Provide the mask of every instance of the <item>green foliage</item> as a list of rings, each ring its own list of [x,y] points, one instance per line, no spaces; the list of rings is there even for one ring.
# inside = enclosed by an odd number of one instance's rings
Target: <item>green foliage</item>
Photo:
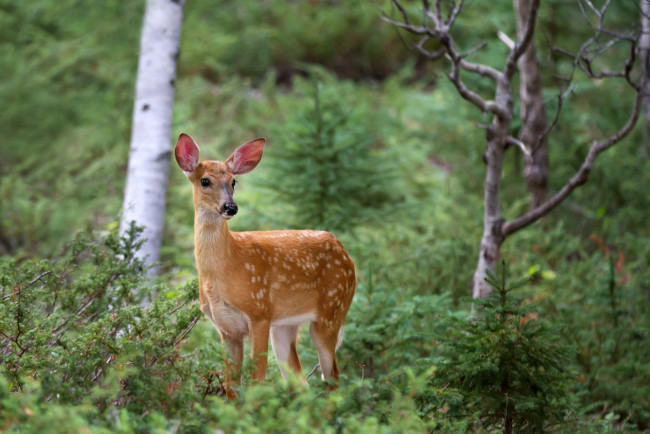
[[[570,341],[574,342],[579,351],[577,359],[581,374],[577,393],[587,408],[602,411],[621,423],[641,427],[646,426],[650,420],[650,367],[647,362],[650,356],[650,350],[647,344],[650,340],[650,314],[648,310],[647,295],[650,284],[648,280],[638,279],[627,282],[632,277],[621,270],[622,256],[615,260],[612,252],[608,261],[603,261],[600,254],[595,255],[600,265],[600,271],[592,290],[582,295],[575,306],[562,307],[572,325],[567,334]],[[577,324],[589,324],[586,328]]]
[[[144,281],[142,263],[134,257],[139,230],[132,228],[124,238],[112,233],[96,238],[79,235],[58,261],[4,261],[0,267],[0,337],[3,349],[0,363],[0,426],[36,432],[53,424],[60,433],[88,429],[94,432],[145,432],[180,428],[184,431],[203,432],[219,428],[229,432],[256,428],[261,432],[301,432],[309,431],[396,432],[405,425],[422,432],[427,425],[418,417],[413,399],[403,399],[395,384],[417,389],[424,379],[401,377],[398,383],[379,379],[352,381],[338,393],[329,393],[321,387],[303,390],[298,381],[289,386],[277,382],[245,389],[235,402],[223,401],[223,374],[214,367],[223,364],[222,351],[201,332],[189,334],[202,316],[197,305],[197,283],[195,279],[182,288],[167,290]],[[377,324],[396,325],[413,333],[423,313],[438,304],[428,303],[417,306],[415,300],[409,305],[393,308],[391,318],[376,317]],[[364,337],[362,324],[351,323],[348,349],[341,352],[348,359]],[[147,308],[138,303],[154,294],[158,294]],[[362,396],[371,402],[357,401]],[[411,317],[411,322],[400,321]]]
[[[334,231],[344,231],[372,218],[379,218],[381,213],[394,212],[400,205],[394,201],[395,167],[390,165],[390,157],[382,146],[377,125],[390,120],[376,115],[363,103],[354,105],[339,93],[338,87],[325,85],[314,75],[311,82],[295,82],[296,92],[306,92],[305,86],[312,86],[308,100],[292,108],[293,116],[287,124],[278,124],[270,126],[274,139],[274,158],[268,162],[270,166],[268,187],[274,190],[278,199],[293,206],[294,226],[323,229]],[[392,209],[383,209],[388,203]]]
[[[498,277],[490,273],[486,280],[495,291],[484,300],[476,300],[477,312],[468,319],[453,318],[441,340],[441,356],[432,360],[437,367],[430,393],[421,395],[421,409],[427,416],[442,411],[454,418],[473,413],[484,427],[502,429],[506,432],[538,432],[563,423],[572,408],[567,386],[576,377],[566,366],[571,357],[571,350],[558,339],[559,326],[538,319],[536,308],[532,303],[523,303],[510,293],[530,280],[525,279],[509,284],[506,279],[507,272],[504,260]]]
[[[455,359],[464,368],[479,356],[475,347],[460,347],[471,338],[481,348],[493,341],[480,333],[482,322],[460,320],[470,307],[461,297],[468,293],[480,235],[484,169],[482,158],[487,117],[463,101],[438,67],[421,61],[405,48],[410,38],[380,21],[378,6],[397,13],[391,3],[325,1],[283,2],[193,0],[186,3],[174,118],[174,135],[187,131],[199,141],[203,158],[222,159],[244,141],[265,135],[270,141],[262,165],[239,181],[236,198],[242,212],[229,223],[234,230],[260,230],[312,225],[304,210],[316,202],[301,191],[318,191],[316,179],[328,179],[327,165],[347,169],[328,186],[327,227],[335,229],[357,264],[358,292],[346,321],[346,337],[337,355],[343,376],[338,393],[325,394],[316,373],[308,391],[283,386],[271,354],[268,385],[243,388],[239,399],[228,403],[219,396],[223,356],[218,334],[207,320],[201,320],[184,339],[182,334],[199,315],[195,303],[191,187],[180,171],[172,169],[163,252],[163,283],[144,281],[138,263],[128,261],[130,244],[111,233],[121,203],[143,1],[0,0],[0,129],[0,254],[3,296],[0,323],[7,334],[0,349],[0,430],[41,432],[60,427],[61,432],[213,432],[217,429],[344,432],[467,431],[489,428],[479,403],[504,404],[498,384],[472,389],[446,363]],[[547,321],[567,324],[557,335],[557,346],[572,345],[579,351],[564,363],[578,381],[568,381],[567,426],[581,431],[642,430],[650,427],[648,275],[650,197],[642,188],[650,182],[650,149],[647,132],[641,128],[597,160],[589,180],[549,217],[522,232],[501,248],[515,275],[531,275],[531,284],[518,289],[521,298],[537,301],[545,321],[520,326],[545,329]],[[565,102],[559,127],[549,136],[552,190],[558,188],[576,171],[590,141],[618,129],[630,111],[628,92],[615,81],[588,82],[578,73],[575,90]],[[552,99],[563,83],[554,76],[568,72],[572,60],[549,52],[552,45],[575,50],[593,33],[574,3],[552,0],[542,5],[536,37],[550,120],[556,112]],[[453,31],[462,50],[490,41],[467,60],[501,66],[507,48],[493,38],[497,30],[515,35],[512,3],[468,2]],[[507,219],[528,209],[520,156],[510,151],[505,164],[502,208]],[[320,65],[318,92],[321,124],[332,127],[331,148],[321,149],[322,167],[304,157],[314,141],[316,95],[313,81],[301,76],[312,67],[302,62]],[[607,24],[625,33],[638,18],[637,2],[611,2]],[[302,329],[299,350],[306,371],[318,362],[307,332]],[[109,230],[99,242],[84,236],[61,254],[61,244],[79,230]],[[509,404],[522,418],[539,407],[539,396],[526,395],[525,384],[514,383],[534,409],[518,408],[509,391]],[[618,71],[620,53],[610,46],[593,67]],[[487,81],[463,74],[464,82],[489,98]],[[138,305],[140,299],[156,292],[151,308]],[[294,153],[294,161],[281,170],[283,152]],[[514,316],[503,336],[518,333]],[[549,412],[558,411],[559,399],[549,403]],[[419,2],[406,2],[417,17]],[[522,356],[522,347],[506,348],[496,346]],[[437,366],[432,387],[429,370]],[[474,334],[457,331],[471,325]],[[348,151],[353,160],[339,160]]]
[[[0,0],[0,69],[4,73],[0,85],[0,130],[4,131],[0,145],[0,255],[51,255],[78,229],[95,227],[113,221],[119,209],[128,147],[129,123],[137,61],[136,52],[143,2],[63,0],[53,5],[47,0],[20,2]]]
[[[451,308],[451,301],[448,294],[419,296],[395,287],[387,286],[385,282],[375,283],[371,270],[368,270],[366,283],[359,285],[345,327],[345,339],[339,351],[343,372],[354,372],[362,378],[379,378],[392,375],[397,367],[413,366],[423,357],[430,355],[436,345],[430,334],[440,321],[447,316]]]
[[[135,241],[138,231],[132,228],[124,239],[112,233],[96,240],[81,235],[68,246],[64,257],[58,261],[5,261],[0,267],[0,280],[2,299],[0,306],[0,338],[2,342],[2,374],[13,392],[24,392],[27,382],[38,383],[39,400],[68,404],[92,404],[100,410],[119,402],[126,408],[140,413],[148,410],[165,411],[177,406],[182,394],[175,389],[189,386],[182,381],[190,368],[180,359],[178,346],[200,317],[198,307],[189,305],[197,296],[196,280],[178,291],[164,292],[147,309],[138,303],[160,289],[145,284],[142,263],[132,255],[139,244]]]
[[[385,77],[399,68],[412,54],[392,48],[403,45],[400,38],[389,26],[383,26],[374,3],[359,1],[338,1],[284,2],[280,3],[249,1],[232,2],[222,0],[218,1],[188,3],[186,7],[186,28],[183,32],[183,55],[185,59],[180,73],[196,72],[214,82],[223,82],[235,75],[250,78],[257,82],[263,81],[268,71],[273,71],[280,81],[290,81],[293,74],[300,69],[302,62],[318,64],[342,76],[356,79]]]

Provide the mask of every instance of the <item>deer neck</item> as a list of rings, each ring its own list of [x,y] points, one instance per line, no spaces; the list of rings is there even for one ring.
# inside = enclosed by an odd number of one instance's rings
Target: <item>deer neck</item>
[[[210,274],[224,272],[228,265],[237,255],[238,251],[238,247],[228,228],[227,221],[218,214],[213,211],[195,208],[195,253],[197,268],[201,277],[211,278]]]

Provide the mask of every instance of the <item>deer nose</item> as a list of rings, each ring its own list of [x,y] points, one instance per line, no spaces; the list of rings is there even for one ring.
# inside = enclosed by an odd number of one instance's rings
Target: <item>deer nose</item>
[[[237,213],[238,209],[237,205],[234,203],[226,203],[224,207],[226,214],[230,216],[234,216]]]

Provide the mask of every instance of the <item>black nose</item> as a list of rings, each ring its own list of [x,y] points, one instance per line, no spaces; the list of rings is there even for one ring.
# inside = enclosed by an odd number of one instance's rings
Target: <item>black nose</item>
[[[226,214],[230,216],[234,216],[237,213],[238,209],[237,205],[234,203],[228,203],[224,206]]]

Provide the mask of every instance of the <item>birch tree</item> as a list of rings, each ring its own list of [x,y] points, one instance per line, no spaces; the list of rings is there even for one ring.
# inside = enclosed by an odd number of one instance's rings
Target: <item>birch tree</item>
[[[167,188],[171,151],[171,126],[176,74],[176,64],[178,60],[184,0],[147,0],[140,45],[140,54],[138,66],[129,159],[121,222],[121,233],[132,223],[145,227],[142,236],[145,240],[137,255],[145,260],[147,265],[151,265],[158,261],[164,226],[165,198]],[[149,270],[150,275],[158,274],[157,266]]]
[[[512,89],[513,77],[524,61],[521,60],[531,45],[535,32],[540,0],[526,0],[528,9],[517,33],[516,41],[509,45],[509,51],[500,68],[468,61],[470,55],[486,46],[487,42],[466,51],[460,50],[454,37],[453,27],[465,7],[463,0],[444,2],[449,5],[443,9],[442,0],[422,0],[417,16],[411,17],[400,0],[392,0],[397,12],[395,17],[384,15],[384,20],[417,36],[418,40],[412,47],[433,61],[445,59],[449,68],[448,77],[461,97],[492,117],[487,129],[484,159],[486,166],[484,197],[483,231],[477,264],[474,275],[472,293],[475,298],[485,298],[491,290],[484,280],[487,270],[495,271],[502,245],[508,237],[527,227],[556,208],[577,188],[586,182],[597,158],[601,153],[618,143],[631,132],[639,118],[648,78],[643,72],[637,73],[638,58],[648,54],[639,52],[639,35],[628,32],[620,33],[605,27],[604,19],[611,2],[607,0],[599,9],[589,0],[576,0],[586,20],[590,23],[592,34],[575,53],[559,47],[553,47],[554,52],[561,56],[569,56],[572,61],[573,70],[569,77],[562,77],[565,86],[555,99],[555,114],[544,130],[537,130],[532,137],[515,137],[511,135],[511,125],[514,113],[515,99]],[[570,93],[572,79],[578,71],[593,79],[606,80],[623,80],[633,92],[634,96],[629,102],[630,108],[627,121],[605,138],[591,142],[583,162],[571,178],[556,192],[529,211],[511,220],[506,220],[501,213],[501,183],[505,152],[508,148],[516,149],[523,154],[529,165],[532,161],[533,154],[557,125],[564,101]],[[617,70],[599,70],[594,63],[594,56],[612,46],[626,44],[629,56]],[[461,75],[465,77],[473,75],[489,79],[492,84],[492,98],[485,97],[469,86]],[[431,41],[436,43],[436,49],[430,49]]]

